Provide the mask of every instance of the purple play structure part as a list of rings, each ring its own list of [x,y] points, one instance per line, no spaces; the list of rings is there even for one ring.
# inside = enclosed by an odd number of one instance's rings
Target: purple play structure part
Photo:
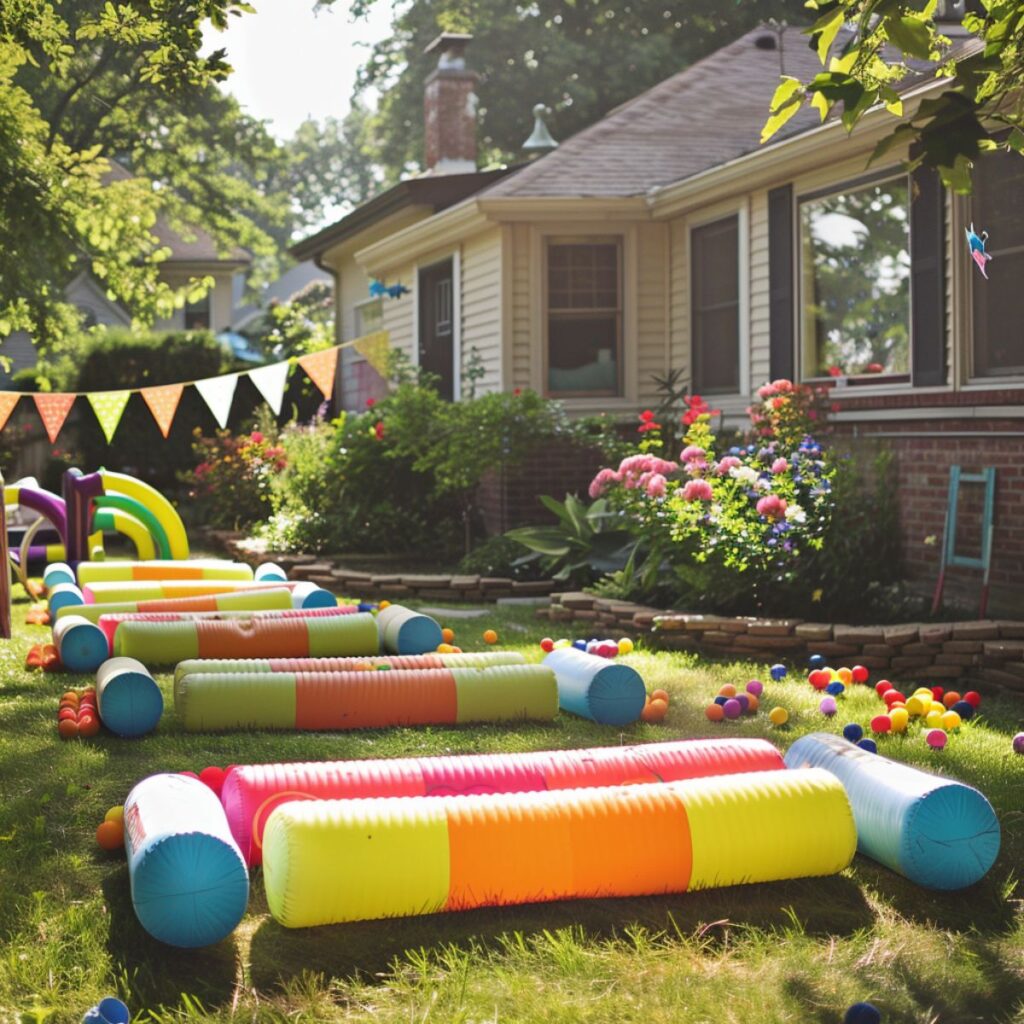
[[[67,534],[67,520],[64,501],[59,497],[51,492],[42,489],[25,486],[18,486],[17,491],[17,500],[19,505],[37,512],[49,521],[63,540]]]
[[[66,561],[74,568],[80,562],[88,560],[90,554],[88,546],[89,528],[91,517],[92,499],[104,493],[103,481],[99,473],[82,474],[80,470],[73,468],[64,473],[62,486],[67,514],[66,551]]]

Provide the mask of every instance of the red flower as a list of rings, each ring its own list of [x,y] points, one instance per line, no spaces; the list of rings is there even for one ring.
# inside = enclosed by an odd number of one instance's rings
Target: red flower
[[[838,366],[833,365],[829,367],[827,371],[830,376],[836,378],[843,376],[843,370]]]
[[[646,409],[639,414],[640,419],[645,422],[651,422],[654,418],[654,414],[652,410]]]
[[[884,368],[882,364],[876,362],[872,362],[867,365],[864,372],[878,374],[884,372]]]
[[[522,392],[522,390],[520,387],[516,387],[513,391],[513,396],[517,397],[521,396]]]
[[[258,431],[253,431],[250,435],[250,439],[252,443],[257,444],[261,443],[264,439],[264,435]]]
[[[385,433],[385,429],[383,421],[378,421],[375,426],[374,429],[377,440],[382,440]]]
[[[366,408],[373,408],[376,403],[376,399],[372,397],[366,398]]]

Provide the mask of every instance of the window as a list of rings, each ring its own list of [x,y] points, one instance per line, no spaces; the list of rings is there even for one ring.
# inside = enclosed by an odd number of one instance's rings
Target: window
[[[383,309],[382,304],[382,299],[376,298],[361,303],[355,307],[355,337],[361,337],[381,330]]]
[[[801,276],[803,376],[908,375],[910,367],[910,249],[907,180],[905,176],[803,200],[799,208]]]
[[[187,302],[184,311],[184,330],[209,330],[211,326],[211,294],[209,290],[202,298],[194,302]]]
[[[970,263],[974,354],[973,376],[992,376],[1024,374],[1024,318],[1021,314],[1021,283],[1024,279],[1024,162],[1018,154],[1001,152],[987,155],[975,162],[974,188],[969,215],[979,235],[984,231],[992,232],[986,248],[993,258],[986,264],[987,282]]]
[[[621,286],[621,244],[619,240],[602,239],[583,242],[548,242],[547,250],[547,393],[568,396],[615,396],[621,393],[621,349],[622,327]]]
[[[740,298],[739,275],[739,216],[734,215],[695,228],[691,231],[690,246],[691,268],[693,390],[699,394],[736,393],[740,391]]]

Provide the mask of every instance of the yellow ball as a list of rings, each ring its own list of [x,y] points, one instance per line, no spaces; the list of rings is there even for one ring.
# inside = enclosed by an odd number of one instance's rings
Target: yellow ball
[[[839,673],[836,669],[832,668],[825,669],[829,672],[831,681],[841,681]]]
[[[620,655],[626,655],[630,653],[634,650],[634,643],[629,637],[623,637],[618,642],[618,646]]]
[[[891,708],[889,714],[892,725],[892,730],[896,732],[902,732],[906,731],[909,719],[909,714],[906,708]]]
[[[932,691],[926,687],[920,687],[915,690],[913,696],[925,698],[930,704],[933,699]]]
[[[778,726],[785,724],[788,720],[789,714],[787,710],[781,707],[774,707],[769,714],[769,718],[772,723]]]
[[[925,722],[928,728],[942,728],[943,722],[943,713],[931,709],[927,714],[925,718]]]
[[[390,606],[391,602],[387,600],[381,600],[378,604],[378,609],[382,610]]]
[[[945,705],[941,702],[933,700],[930,705],[930,710],[941,714],[946,711]]]
[[[961,724],[961,717],[957,712],[950,710],[944,713],[941,717],[942,723],[942,727],[948,732],[958,729]]]
[[[571,640],[564,638],[555,641],[554,647],[557,649],[561,649],[569,647],[571,644]]]
[[[442,643],[438,645],[436,649],[436,653],[443,654],[450,654],[455,652],[451,644],[442,642]]]
[[[839,669],[837,673],[838,681],[842,682],[844,686],[850,686],[853,681],[853,672],[848,668],[844,667]]]
[[[923,701],[918,695],[910,697],[906,704],[906,709],[909,714],[914,717],[919,717],[925,714],[926,707]]]
[[[124,810],[123,805],[117,805],[108,809],[104,816],[104,821],[123,821]]]

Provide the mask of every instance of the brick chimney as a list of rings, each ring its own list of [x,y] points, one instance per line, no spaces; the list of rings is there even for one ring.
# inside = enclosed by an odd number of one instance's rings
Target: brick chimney
[[[475,91],[478,75],[465,67],[464,50],[473,37],[465,34],[443,33],[426,47],[425,53],[438,52],[438,66],[426,79],[424,99],[425,129],[425,161],[428,174],[437,175],[475,172],[477,168],[476,122],[477,100]]]

